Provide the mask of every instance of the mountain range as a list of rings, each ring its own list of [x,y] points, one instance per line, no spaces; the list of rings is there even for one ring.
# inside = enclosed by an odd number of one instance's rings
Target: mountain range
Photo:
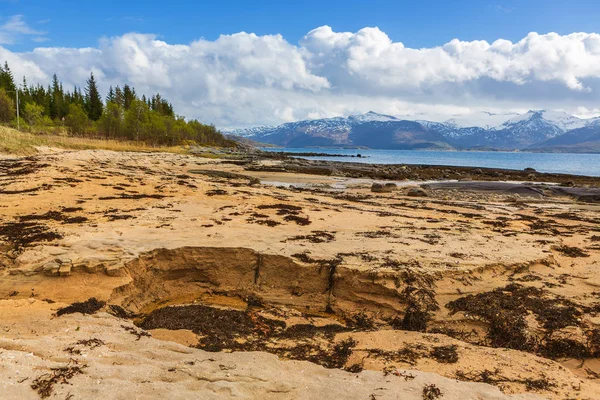
[[[377,149],[479,150],[514,150],[544,152],[585,152],[600,153],[600,118],[582,119],[561,111],[533,110],[523,114],[498,114],[483,112],[471,115],[468,120],[458,117],[442,122],[437,122],[384,115],[371,111],[364,114],[330,118],[309,120],[287,123],[274,127],[265,126],[235,130],[227,132],[230,137],[286,147],[363,147]]]

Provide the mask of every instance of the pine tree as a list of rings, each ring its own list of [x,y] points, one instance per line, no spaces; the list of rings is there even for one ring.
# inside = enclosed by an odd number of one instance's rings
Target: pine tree
[[[103,104],[93,73],[91,73],[90,77],[87,81],[87,86],[85,90],[85,107],[88,117],[93,121],[97,121],[102,115],[103,108]]]
[[[116,86],[115,91],[115,103],[121,107],[122,108],[124,108],[124,95],[122,89],[118,86]]]
[[[31,89],[28,85],[25,77],[23,77],[23,80],[20,93],[19,95],[20,99],[20,103],[24,105],[25,104],[34,102],[33,101],[32,95],[32,91]]]
[[[107,105],[110,103],[115,103],[115,93],[113,89],[112,84],[109,88],[109,91],[107,95],[106,100]]]
[[[0,87],[10,94],[16,92],[16,87],[13,76],[12,71],[11,71],[7,62],[5,62],[3,67],[0,65]]]
[[[54,120],[59,118],[60,110],[62,106],[62,95],[59,82],[56,74],[54,74],[52,80],[51,94],[49,104],[49,114],[50,118]]]
[[[131,106],[132,102],[137,98],[135,91],[135,89],[131,88],[129,85],[125,84],[123,88],[123,93],[124,101],[123,106],[125,110],[128,110]]]

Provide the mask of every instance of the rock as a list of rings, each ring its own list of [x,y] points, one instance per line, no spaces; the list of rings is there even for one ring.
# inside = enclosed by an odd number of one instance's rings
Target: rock
[[[528,167],[523,170],[526,172],[537,172],[534,168]]]
[[[70,276],[71,274],[71,265],[69,264],[64,264],[60,266],[58,270],[58,275],[61,276]]]
[[[78,264],[76,268],[78,269],[82,267],[84,271],[91,274],[95,274],[105,270],[105,265],[102,263],[87,263],[83,264]]]
[[[59,276],[59,270],[60,266],[58,263],[54,262],[49,262],[43,266],[43,270],[45,275],[48,276]]]
[[[223,400],[232,398],[261,399],[319,399],[324,398],[358,400],[373,398],[380,400],[402,399],[407,400],[421,400],[424,386],[435,385],[443,394],[443,399],[462,399],[513,400],[540,399],[532,394],[511,395],[502,393],[497,387],[483,383],[463,382],[443,377],[436,373],[399,369],[394,369],[388,377],[380,371],[365,371],[352,373],[339,369],[329,369],[305,361],[281,360],[277,356],[260,352],[209,353],[198,349],[145,336],[142,346],[138,337],[123,328],[136,329],[133,325],[104,313],[92,316],[76,313],[68,315],[68,325],[78,329],[65,329],[65,318],[52,318],[50,306],[34,298],[10,301],[18,302],[19,308],[35,310],[35,315],[29,318],[30,324],[42,315],[44,323],[35,328],[35,336],[21,335],[18,327],[2,333],[11,346],[0,353],[0,381],[2,385],[2,399],[39,399],[40,395],[31,389],[31,382],[40,376],[48,377],[50,368],[64,368],[74,374],[52,386],[52,398],[86,399],[103,397],[109,399],[147,399],[162,398]],[[104,343],[97,350],[85,349],[85,367],[70,369],[75,363],[68,363],[68,357],[56,357],[75,341],[91,340],[90,338],[110,343],[110,351]],[[14,384],[21,379],[23,384]],[[36,311],[45,307],[44,312]]]
[[[259,178],[253,177],[251,179],[250,177],[249,184],[251,186],[256,186],[261,184],[261,182]]]
[[[11,259],[14,260],[19,256],[19,251],[18,251],[15,249],[10,249],[5,252],[6,256]],[[2,251],[1,249],[0,251]]]
[[[106,275],[113,277],[118,277],[127,275],[123,265],[121,264],[114,264],[112,265],[106,266],[105,271]]]
[[[61,255],[55,259],[55,262],[62,265],[63,264],[72,264],[72,260],[68,257],[64,255]]]
[[[379,184],[381,183],[373,183],[371,187],[371,191],[377,193],[389,193],[394,191],[397,187],[397,185],[393,183]]]
[[[424,189],[420,188],[412,188],[407,191],[406,195],[412,197],[428,197],[428,194]]]

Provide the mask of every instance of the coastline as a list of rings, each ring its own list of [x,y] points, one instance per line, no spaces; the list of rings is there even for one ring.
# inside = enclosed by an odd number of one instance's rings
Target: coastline
[[[335,161],[317,160],[291,156],[287,154],[273,157],[269,154],[259,153],[250,153],[251,155],[244,160],[235,162],[239,165],[244,165],[248,171],[261,172],[280,172],[310,174],[316,175],[389,180],[397,181],[402,180],[458,180],[511,181],[558,183],[570,186],[587,185],[593,187],[600,187],[600,177],[569,174],[539,172],[532,169],[526,170],[517,170],[498,168],[413,164],[387,164],[361,163],[346,161]],[[279,163],[270,165],[257,165],[257,160],[270,159],[279,160]]]

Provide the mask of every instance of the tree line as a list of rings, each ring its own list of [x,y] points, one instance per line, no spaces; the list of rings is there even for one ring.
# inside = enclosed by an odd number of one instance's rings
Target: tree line
[[[175,114],[172,104],[157,93],[149,97],[137,95],[134,87],[127,85],[111,87],[103,100],[92,72],[83,89],[76,86],[70,91],[65,89],[55,73],[50,84],[46,87],[40,84],[30,86],[24,76],[22,86],[18,88],[7,62],[0,66],[0,123],[17,125],[15,93],[19,90],[20,125],[31,132],[54,132],[58,130],[68,131],[68,135],[119,140],[133,140],[155,145],[204,144],[222,146],[233,146],[233,142],[227,139],[212,125],[203,124],[196,120],[187,120],[182,116]]]

